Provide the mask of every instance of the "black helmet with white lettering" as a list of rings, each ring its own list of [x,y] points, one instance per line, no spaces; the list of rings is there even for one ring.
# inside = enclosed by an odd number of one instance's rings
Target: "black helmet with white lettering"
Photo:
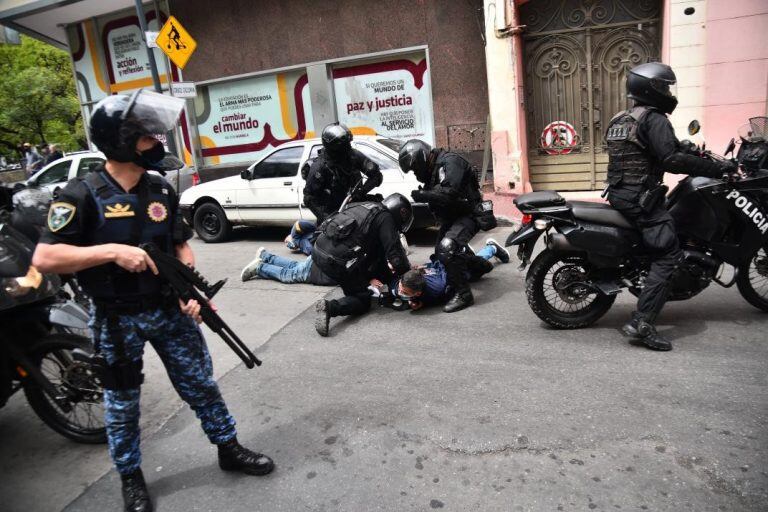
[[[90,119],[90,133],[92,142],[110,159],[122,162],[134,162],[142,166],[147,164],[136,151],[136,144],[142,136],[155,136],[163,134],[174,128],[184,106],[184,100],[145,90],[138,90],[130,96],[121,94],[108,96],[97,103]]]
[[[328,155],[332,158],[339,158],[348,154],[351,150],[351,143],[353,139],[352,132],[343,124],[337,122],[326,126],[323,130],[321,137],[323,147]]]
[[[410,201],[403,195],[399,193],[393,193],[385,198],[382,203],[392,215],[399,231],[403,233],[407,232],[411,227],[413,220],[413,210]]]
[[[676,95],[676,78],[675,74],[670,66],[657,62],[650,62],[632,68],[628,73],[626,85],[628,98],[633,99],[636,103],[657,108],[663,112],[670,114],[674,111],[678,103]]]
[[[405,173],[413,171],[419,181],[426,184],[429,181],[430,173],[430,156],[432,152],[432,147],[425,142],[418,139],[410,139],[400,148],[398,160],[401,170]]]

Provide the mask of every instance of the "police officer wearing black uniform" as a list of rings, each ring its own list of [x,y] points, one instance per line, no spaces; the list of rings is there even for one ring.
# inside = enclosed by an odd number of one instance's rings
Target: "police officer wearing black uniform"
[[[731,162],[714,162],[686,153],[676,137],[667,115],[673,112],[678,102],[675,94],[676,76],[668,65],[654,62],[640,65],[630,70],[626,84],[628,97],[634,100],[634,107],[619,113],[609,122],[606,135],[609,157],[607,178],[608,190],[608,201],[641,231],[643,243],[653,254],[653,261],[638,300],[637,309],[622,330],[626,336],[639,340],[649,348],[657,350],[672,350],[672,344],[656,331],[654,324],[666,300],[675,270],[683,260],[673,220],[665,206],[665,195],[668,189],[663,184],[664,172],[719,178],[738,169]]]
[[[183,101],[156,93],[139,90],[131,96],[121,95],[108,96],[96,105],[90,120],[91,139],[107,158],[106,164],[83,177],[69,181],[51,206],[48,218],[48,231],[44,233],[33,257],[33,264],[44,273],[76,273],[80,284],[93,300],[92,332],[101,365],[100,378],[104,388],[105,420],[110,454],[121,477],[125,511],[146,512],[153,508],[140,465],[139,403],[144,345],[149,340],[160,357],[176,390],[195,412],[210,441],[218,446],[219,464],[222,469],[260,475],[271,472],[274,466],[270,458],[246,449],[237,442],[234,418],[229,413],[213,376],[211,359],[199,327],[200,304],[193,300],[183,303],[164,286],[155,264],[139,244],[151,242],[190,266],[194,265],[194,256],[188,242],[192,231],[183,224],[175,191],[162,177],[147,173],[146,169],[169,170],[163,146],[152,134],[165,133],[174,127],[183,107]]]
[[[316,330],[322,336],[328,336],[330,318],[336,316],[359,315],[369,311],[371,304],[371,292],[368,287],[371,279],[375,278],[382,282],[388,283],[409,271],[411,267],[399,235],[408,230],[413,220],[413,212],[410,202],[403,195],[396,193],[387,197],[381,203],[371,201],[348,204],[343,211],[332,214],[319,228],[320,233],[316,241],[312,256],[314,263],[326,274],[340,283],[344,296],[339,300],[321,300],[316,303]]]
[[[446,269],[449,286],[454,290],[454,295],[442,309],[446,312],[455,312],[471,306],[474,300],[468,281],[469,267],[474,255],[468,244],[480,229],[475,216],[478,206],[483,201],[477,178],[469,163],[460,155],[440,149],[434,149],[428,144],[420,140],[413,139],[406,142],[401,148],[399,154],[399,163],[403,172],[413,171],[417,179],[424,186],[412,192],[412,198],[417,202],[426,202],[440,224],[435,253]]]
[[[352,201],[361,201],[372,190],[382,184],[383,178],[378,165],[352,146],[353,134],[344,124],[334,123],[325,127],[321,137],[323,148],[318,156],[312,163],[307,173],[305,187],[303,191],[304,202],[316,217],[318,225],[331,213],[338,211],[344,200],[363,177],[367,178],[364,184],[355,191]]]

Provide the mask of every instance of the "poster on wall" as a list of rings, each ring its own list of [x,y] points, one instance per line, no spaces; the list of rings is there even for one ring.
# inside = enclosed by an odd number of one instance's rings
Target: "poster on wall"
[[[147,50],[138,22],[138,18],[134,15],[124,15],[110,19],[106,19],[101,23],[102,29],[102,40],[105,50],[105,56],[112,92],[127,92],[143,87],[153,87],[152,77]],[[161,83],[167,83],[167,71],[165,57],[156,52],[156,61]],[[153,10],[146,14],[149,31],[158,31],[160,26]]]
[[[378,134],[399,139],[419,138],[434,145],[433,120],[430,77],[425,51],[412,54],[392,56],[371,62],[338,65],[333,68],[333,84],[336,100],[338,119],[359,134]]]
[[[286,142],[315,135],[308,131],[312,119],[306,73],[300,70],[198,87],[198,95],[195,101],[195,106],[204,162],[206,166],[237,162],[253,162],[266,152]]]

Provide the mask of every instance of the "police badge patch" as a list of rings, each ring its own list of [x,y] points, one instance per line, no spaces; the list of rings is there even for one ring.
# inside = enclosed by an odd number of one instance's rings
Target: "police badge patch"
[[[48,227],[51,232],[57,232],[69,224],[74,217],[76,211],[76,207],[70,203],[62,202],[55,202],[51,204],[48,216]]]
[[[147,211],[148,216],[151,220],[158,223],[163,222],[167,218],[168,214],[167,207],[166,209],[165,205],[159,202],[153,202],[149,204]]]

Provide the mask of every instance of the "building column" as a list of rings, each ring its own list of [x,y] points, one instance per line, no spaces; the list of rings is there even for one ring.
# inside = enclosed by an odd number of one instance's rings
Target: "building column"
[[[486,39],[485,49],[488,85],[489,106],[491,125],[491,146],[493,161],[495,208],[499,214],[509,216],[514,214],[510,197],[531,191],[527,162],[525,132],[525,114],[523,100],[523,81],[521,43],[517,20],[517,8],[513,0],[484,0]]]

